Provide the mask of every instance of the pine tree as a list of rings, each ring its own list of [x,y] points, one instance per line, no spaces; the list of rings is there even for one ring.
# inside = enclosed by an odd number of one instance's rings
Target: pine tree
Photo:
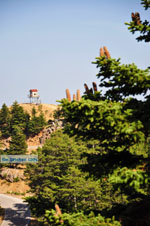
[[[87,146],[81,142],[81,144],[73,138],[71,138],[67,135],[62,133],[62,131],[58,131],[55,133],[53,133],[51,139],[47,140],[42,150],[39,150],[38,155],[39,160],[37,165],[29,165],[27,171],[26,171],[29,182],[29,184],[34,195],[29,201],[31,205],[32,211],[38,215],[44,214],[45,210],[50,209],[48,208],[53,207],[56,202],[61,204],[63,211],[67,211],[71,212],[81,210],[87,212],[94,209],[97,210],[104,208],[105,204],[103,200],[101,186],[99,181],[94,181],[93,178],[90,178],[88,173],[82,171],[81,167],[84,163],[85,159],[80,157],[86,149],[87,151]]]
[[[27,124],[29,120],[29,114],[24,112],[24,109],[16,102],[18,101],[15,101],[12,106],[11,111],[11,121],[10,119],[11,133],[12,131],[14,126],[18,126],[23,130],[21,131],[25,131]]]
[[[141,205],[148,202],[150,193],[149,186],[150,179],[149,170],[149,156],[150,124],[150,103],[148,93],[150,89],[150,74],[149,67],[145,70],[140,69],[134,64],[125,65],[120,63],[120,59],[109,58],[104,55],[96,58],[96,62],[94,62],[99,70],[97,76],[100,81],[99,87],[105,87],[106,92],[103,95],[99,93],[99,97],[91,93],[86,93],[82,98],[80,102],[69,102],[65,99],[61,100],[63,116],[66,122],[66,126],[65,130],[68,134],[80,136],[83,140],[95,139],[99,140],[99,144],[97,146],[97,152],[88,154],[87,166],[85,168],[93,177],[101,180],[101,185],[111,189],[111,192],[118,192],[118,199],[113,200],[111,211],[117,215],[123,214],[123,225],[138,225],[139,219],[142,225],[146,225],[144,217],[149,216],[150,212],[144,213],[142,211]],[[139,14],[136,13],[132,16],[136,17],[130,24],[129,29],[132,31],[140,31],[142,35],[137,40],[149,42],[149,36],[150,26],[143,23],[139,18]],[[139,216],[134,217],[134,207],[139,207]],[[146,0],[141,2],[148,8],[150,5],[149,1]],[[142,100],[138,100],[136,97],[137,94],[143,96]],[[122,210],[120,206],[120,200],[122,204]],[[149,225],[150,221],[148,220],[147,225]],[[121,212],[127,208],[127,210],[121,213]]]
[[[12,155],[16,155],[25,154],[27,150],[26,138],[21,128],[19,127],[21,126],[16,126],[18,125],[14,126],[13,127],[13,128],[11,136],[10,147],[8,153],[8,154]]]
[[[10,113],[8,108],[6,104],[3,104],[1,109],[0,112],[0,128],[2,135],[3,138],[8,138],[10,134]]]
[[[128,29],[132,32],[133,35],[135,32],[139,32],[140,34],[141,35],[136,38],[138,40],[136,41],[141,41],[150,42],[150,22],[148,20],[142,21],[140,17],[140,14],[138,12],[134,13],[132,11],[131,18],[132,16],[132,21],[130,23],[126,23],[124,24],[128,25]],[[141,4],[144,6],[145,10],[149,9],[150,7],[150,1],[148,0],[141,0]]]
[[[97,57],[95,63],[99,71],[97,76],[100,81],[100,87],[105,87],[106,91],[103,95],[97,91],[94,93],[88,89],[80,101],[72,101],[65,99],[61,100],[62,109],[61,111],[65,121],[65,132],[73,137],[75,135],[87,144],[88,150],[78,143],[78,152],[81,147],[81,154],[72,159],[70,145],[72,137],[69,141],[65,138],[62,143],[60,134],[59,139],[51,140],[48,146],[45,146],[42,152],[41,162],[34,168],[30,169],[28,173],[32,172],[29,177],[31,184],[32,191],[35,192],[31,205],[35,211],[42,209],[42,201],[47,209],[53,208],[55,202],[62,203],[62,207],[68,212],[82,210],[87,213],[85,209],[90,210],[89,206],[93,206],[96,213],[103,213],[104,216],[111,216],[115,214],[121,221],[121,224],[125,226],[136,225],[150,225],[149,215],[150,216],[149,206],[150,188],[150,180],[149,153],[150,147],[149,143],[150,139],[150,103],[148,93],[150,86],[150,80],[149,69],[141,70],[134,64],[125,65],[120,63],[120,59],[112,59],[109,54],[104,53],[99,57]],[[133,21],[131,23],[133,29],[141,31],[142,35],[139,40],[149,41],[149,24],[142,24],[139,13],[135,13],[132,17]],[[142,0],[142,3],[147,9],[150,5],[148,0]],[[143,100],[139,101],[136,97],[137,94],[143,95]],[[91,193],[96,197],[98,204],[94,203]],[[47,218],[51,221],[52,215],[48,213]],[[73,220],[69,214],[68,219]],[[70,209],[72,205],[75,209]],[[57,221],[58,226],[61,222]],[[72,197],[75,198],[73,203]],[[71,165],[67,164],[71,161]],[[98,199],[101,195],[102,199]],[[106,202],[106,205],[101,205]],[[77,224],[80,225],[80,220]],[[35,177],[36,171],[38,173]],[[99,192],[97,189],[98,184]]]
[[[34,136],[38,134],[44,127],[46,125],[46,121],[44,117],[44,114],[41,112],[43,111],[41,111],[39,116],[36,116],[37,113],[35,108],[33,108],[32,111],[32,116],[30,120],[28,121],[27,128],[26,132],[27,136]]]

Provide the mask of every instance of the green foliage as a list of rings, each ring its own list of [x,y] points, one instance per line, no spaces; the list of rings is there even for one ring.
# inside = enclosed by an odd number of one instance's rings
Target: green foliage
[[[8,138],[10,134],[10,113],[8,107],[7,108],[6,104],[3,104],[1,109],[0,112],[0,130],[2,134],[1,134],[3,138]]]
[[[34,107],[32,110],[32,117],[28,122],[26,132],[27,136],[34,136],[38,134],[44,127],[46,125],[46,121],[42,112],[41,112],[39,116],[36,116],[36,111]]]
[[[82,98],[87,99],[93,100],[94,101],[98,101],[106,99],[103,97],[101,92],[97,91],[93,92],[95,93],[88,92],[90,93],[85,93],[82,97]]]
[[[117,188],[121,189],[122,193],[124,190],[130,194],[130,196],[136,193],[147,195],[149,194],[148,189],[149,191],[149,181],[150,179],[148,173],[144,172],[146,171],[142,169],[129,169],[126,167],[122,167],[124,168],[119,168],[114,171],[112,175],[110,175],[109,180],[109,182],[113,184],[115,186],[115,190]]]
[[[132,213],[136,204],[139,205],[149,198],[150,194],[149,184],[150,176],[150,168],[149,164],[150,150],[150,102],[147,94],[150,88],[150,76],[149,69],[144,70],[140,69],[134,64],[125,65],[120,63],[120,59],[107,58],[103,57],[97,57],[95,63],[99,69],[97,76],[100,81],[100,87],[105,88],[106,92],[102,95],[102,91],[91,94],[84,94],[80,101],[74,101],[70,102],[64,98],[60,102],[62,107],[56,115],[63,118],[65,122],[64,133],[60,130],[49,139],[41,151],[39,148],[39,163],[33,166],[31,164],[26,171],[33,197],[28,198],[32,211],[35,215],[43,217],[45,224],[52,225],[99,225],[120,225],[119,221],[105,219],[105,217],[117,216],[117,219],[121,219],[121,224],[125,226],[140,225],[150,225],[149,220],[149,215],[141,215],[147,219],[138,225],[137,216],[133,214],[129,215],[128,211]],[[128,25],[131,32],[140,31],[141,35],[138,40],[150,41],[150,27],[149,22],[133,21]],[[63,214],[60,216],[56,216],[56,212],[52,209],[56,203],[60,204]],[[143,0],[142,3],[146,9],[150,6],[149,0]],[[136,99],[137,94],[142,95],[143,100]],[[89,214],[92,210],[94,214]]]
[[[10,146],[9,150],[7,154],[15,155],[24,154],[25,154],[27,149],[26,138],[22,130],[19,126],[15,125],[17,126],[13,126],[12,134],[11,137]]]
[[[97,101],[85,100],[83,99],[79,102],[70,102],[65,99],[61,100],[63,111],[63,115],[66,121],[69,122],[66,127],[66,131],[72,135],[76,134],[85,138],[91,138],[98,139],[100,143],[101,147],[105,147],[108,150],[112,150],[121,151],[127,149],[131,149],[133,145],[134,145],[138,142],[144,141],[144,135],[142,131],[143,126],[140,120],[134,121],[132,117],[132,109],[124,109],[124,103],[108,101],[108,100],[96,102]]]
[[[143,200],[150,196],[149,187],[149,153],[150,147],[149,143],[150,131],[150,114],[149,110],[150,103],[148,94],[150,87],[150,74],[149,69],[143,70],[139,69],[135,64],[121,65],[120,59],[116,60],[111,58],[107,59],[103,57],[97,57],[95,63],[99,69],[97,76],[100,81],[99,86],[106,89],[104,95],[101,90],[98,94],[85,94],[80,101],[74,101],[70,102],[64,98],[60,101],[62,108],[61,113],[65,120],[65,132],[71,135],[75,135],[86,141],[92,140],[96,140],[96,144],[94,147],[92,152],[84,152],[84,157],[86,157],[86,163],[82,166],[82,170],[87,173],[96,180],[100,180],[102,196],[107,198],[110,193],[111,198],[106,201],[110,206],[110,210],[106,204],[106,208],[100,209],[105,215],[114,213],[119,215],[124,208],[130,208],[126,206],[132,206],[132,203],[138,200]],[[138,30],[145,35],[139,37],[147,42],[150,36],[149,31],[149,24],[143,23],[136,25],[133,21],[130,24],[133,28],[132,32]],[[142,101],[132,97],[140,94],[144,97]]]
[[[150,87],[150,76],[149,71],[147,68],[146,70],[138,69],[136,65],[134,64],[124,65],[120,65],[120,59],[116,60],[116,59],[109,58],[111,59],[107,59],[104,57],[96,57],[97,61],[93,63],[97,64],[97,68],[100,68],[99,72],[97,75],[98,78],[100,78],[100,87],[104,87],[108,89],[105,93],[105,97],[112,100],[116,100],[117,101],[122,100],[126,97],[133,95],[141,94],[141,93],[145,95],[149,89]]]
[[[32,110],[32,117],[36,117],[36,112],[37,114],[35,107],[33,107]]]
[[[120,222],[115,220],[115,219],[113,216],[112,219],[108,218],[106,218],[106,219],[99,214],[96,217],[92,211],[89,215],[86,215],[82,212],[72,213],[74,214],[65,213],[61,215],[63,216],[56,216],[56,212],[54,210],[48,211],[50,210],[47,210],[45,216],[45,220],[44,222],[46,226],[47,224],[53,226],[59,225],[66,226],[121,226]]]
[[[81,154],[87,150],[87,146],[82,143],[84,142],[78,142],[68,136],[59,131],[52,135],[51,139],[47,141],[42,150],[39,150],[38,157],[39,155],[39,163],[33,166],[29,165],[27,171],[27,176],[30,182],[29,183],[31,190],[35,195],[29,202],[31,203],[31,209],[35,212],[41,214],[47,209],[54,205],[55,202],[60,202],[64,210],[72,212],[72,211],[83,210],[86,212],[92,210],[99,210],[107,207],[103,199],[102,190],[99,180],[94,180],[94,178],[90,177],[88,172],[82,172],[82,166],[86,161],[85,157],[81,158]],[[37,203],[36,205],[33,203]]]
[[[141,35],[135,39],[137,39],[137,41],[142,41],[149,42],[150,40],[150,25],[149,21],[145,20],[145,21],[139,23],[141,24],[136,24],[135,21],[131,21],[130,23],[125,23],[128,27],[129,31],[133,34],[136,32],[139,32]],[[141,4],[145,7],[146,11],[150,6],[150,1],[148,0],[141,0]]]
[[[146,11],[150,6],[150,0],[141,0],[141,4],[145,7]]]
[[[21,131],[25,131],[27,123],[28,123],[29,119],[29,114],[24,112],[24,109],[16,102],[18,101],[15,101],[12,106],[11,111],[11,121],[10,119],[11,133],[12,131],[14,126],[18,126],[23,130]]]
[[[129,26],[128,27],[128,28],[132,33],[133,34],[138,31],[143,35],[141,35],[135,39],[137,39],[137,41],[142,41],[149,42],[150,40],[150,24],[146,19],[144,22],[139,25],[135,25],[135,23],[133,21],[129,23],[124,23]]]
[[[7,152],[7,153],[12,154],[22,154],[26,153],[27,146],[26,143],[26,136],[33,136],[37,134],[43,129],[46,124],[46,122],[41,108],[39,109],[40,111],[40,115],[36,117],[36,111],[34,107],[32,110],[32,118],[30,118],[30,115],[24,111],[24,109],[15,101],[12,106],[10,111],[8,108],[4,103],[0,111],[0,131],[2,139],[5,138],[11,137],[10,148]]]
[[[149,137],[150,131],[150,116],[149,118],[150,112],[150,101],[149,96],[147,96],[146,101],[139,100],[131,98],[131,99],[126,100],[125,109],[132,109],[132,111],[133,117],[132,117],[134,121],[136,120],[140,120],[143,126],[142,132],[143,131],[147,139],[148,135]]]
[[[14,180],[14,182],[16,182],[20,181],[19,177],[15,177]]]
[[[4,103],[0,111],[0,129],[3,138],[7,138],[12,135],[14,126],[19,126],[25,135],[29,137],[29,136],[33,136],[37,134],[43,129],[46,124],[46,119],[45,121],[44,115],[41,108],[39,108],[40,114],[39,116],[36,116],[37,113],[34,107],[32,110],[32,117],[26,112],[24,111],[23,107],[22,107],[15,101],[12,106],[10,112],[8,108]]]

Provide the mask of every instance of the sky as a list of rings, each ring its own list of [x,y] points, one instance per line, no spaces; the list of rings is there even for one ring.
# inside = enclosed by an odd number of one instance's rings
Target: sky
[[[20,103],[29,103],[28,95],[30,89],[38,89],[41,102],[48,104],[59,104],[55,101],[66,97],[65,91],[68,87],[72,96],[79,88],[82,96],[84,89],[84,83],[87,83],[90,88],[94,80],[99,85],[99,81],[96,76],[98,70],[92,62],[99,56],[99,51],[100,47],[107,46],[112,58],[121,58],[121,63],[128,64],[134,62],[139,68],[146,69],[149,65],[149,43],[137,42],[135,39],[139,34],[132,35],[123,23],[131,21],[131,12],[140,12],[141,20],[149,19],[149,10],[145,11],[139,0],[82,0],[0,0],[0,107],[4,102],[9,106],[16,100]]]

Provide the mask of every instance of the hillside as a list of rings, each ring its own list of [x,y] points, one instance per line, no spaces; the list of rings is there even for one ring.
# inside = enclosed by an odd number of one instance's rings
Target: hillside
[[[42,111],[44,115],[46,121],[55,119],[54,118],[54,115],[53,117],[55,110],[59,109],[58,108],[58,105],[50,104],[41,104],[39,105],[27,103],[23,103],[19,104],[24,110],[25,111],[31,115],[33,107],[34,108],[35,108],[37,113],[37,117]],[[43,134],[42,131],[40,133],[33,137],[29,137],[27,141],[28,149],[30,151],[37,148],[34,146],[38,146],[40,145],[39,138],[42,137]],[[8,148],[9,148],[9,144],[10,138],[6,139],[1,140],[1,144],[3,149]],[[10,105],[9,110],[11,107]]]
[[[27,111],[30,115],[34,106],[35,110],[36,108],[37,114],[37,115],[40,114],[41,110],[43,112],[47,122],[49,119],[53,119],[53,117],[54,111],[58,109],[58,105],[50,104],[41,104],[39,105],[27,103],[20,103],[22,104],[18,104],[23,107],[25,111]]]
[[[0,182],[0,193],[9,194],[11,195],[24,196],[29,189],[29,187],[24,180],[25,179],[19,179],[19,181],[15,181],[11,182],[1,175]],[[58,105],[48,104],[40,104],[40,105],[25,103],[21,103],[20,106],[23,107],[24,111],[28,112],[31,116],[31,114],[33,107],[36,109],[37,115],[39,115],[41,111],[42,111],[45,117],[46,121],[55,119],[54,118],[53,115],[55,110],[59,109],[58,108]],[[36,150],[37,147],[40,146],[39,138],[43,136],[42,130],[39,134],[33,137],[28,138],[27,142],[28,148],[28,152],[26,153],[30,154],[32,150]],[[10,138],[6,139],[1,140],[1,145],[2,149],[9,148],[9,142]],[[20,168],[22,169],[10,169],[12,170],[16,170],[21,176],[24,169]],[[10,176],[16,175],[12,172],[11,171]],[[6,170],[7,168],[4,167],[2,171]],[[8,107],[11,108],[11,107],[12,106]],[[7,173],[6,173],[7,175],[9,174]]]

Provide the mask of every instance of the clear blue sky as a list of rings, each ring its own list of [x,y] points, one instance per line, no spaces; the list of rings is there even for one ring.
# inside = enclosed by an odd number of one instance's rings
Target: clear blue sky
[[[91,62],[99,55],[99,48],[105,45],[107,46],[113,58],[121,57],[121,63],[131,63],[135,62],[139,67],[144,69],[150,65],[149,60],[149,44],[142,42],[138,43],[135,39],[136,35],[132,35],[123,23],[131,21],[131,12],[139,11],[141,15],[141,19],[149,19],[149,11],[145,11],[139,0],[83,0],[0,0],[0,106],[4,103],[11,105],[16,99],[19,103],[28,102],[27,96],[31,88],[39,90],[40,97],[43,103],[55,104],[57,99],[59,100],[65,97],[65,89],[69,88],[72,95],[79,89],[84,92],[84,85],[85,81],[90,86],[93,81],[99,82],[95,75],[98,71]]]

